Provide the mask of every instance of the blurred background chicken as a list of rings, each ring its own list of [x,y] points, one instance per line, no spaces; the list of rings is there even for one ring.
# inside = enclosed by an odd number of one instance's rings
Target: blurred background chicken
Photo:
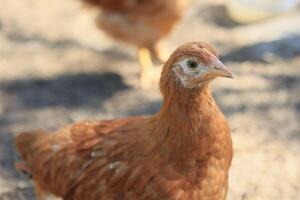
[[[138,48],[138,58],[140,63],[141,69],[140,81],[143,88],[148,88],[151,84],[151,76],[153,64],[151,58],[164,62],[168,56],[168,54],[162,43],[162,39],[170,33],[174,26],[181,18],[189,0],[108,0],[81,0],[86,4],[101,10],[96,19],[96,23],[102,30],[115,39],[134,45]]]

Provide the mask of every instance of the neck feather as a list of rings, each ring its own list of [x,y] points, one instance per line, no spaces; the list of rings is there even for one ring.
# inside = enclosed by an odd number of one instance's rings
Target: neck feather
[[[216,106],[212,97],[209,87],[205,85],[199,89],[178,91],[174,91],[164,96],[164,102],[162,107],[158,115],[159,120],[168,126],[176,127],[177,128],[173,131],[178,130],[191,133],[194,132],[197,127],[201,126],[201,119],[203,116],[210,115],[209,110],[215,106]]]
[[[159,144],[160,154],[168,157],[171,159],[179,160],[187,165],[191,162],[195,162],[196,159],[208,153],[207,152],[210,140],[209,138],[214,136],[209,135],[211,127],[211,122],[215,116],[215,114],[219,114],[220,112],[212,97],[208,86],[204,86],[201,90],[196,91],[177,92],[173,92],[167,95],[164,95],[164,103],[159,113],[154,118],[155,126],[156,130],[154,130],[152,135],[157,144]]]

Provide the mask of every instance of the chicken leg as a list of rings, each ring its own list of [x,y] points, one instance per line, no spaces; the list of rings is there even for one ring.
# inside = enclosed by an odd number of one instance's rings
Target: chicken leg
[[[149,49],[145,48],[140,48],[138,52],[139,61],[141,66],[140,81],[141,87],[144,89],[148,89],[151,87],[152,83],[152,78],[151,74],[153,70],[153,64],[151,59],[151,55]]]
[[[162,63],[165,63],[170,55],[166,47],[166,45],[164,41],[160,41],[155,44],[150,48],[149,47],[152,57],[153,58],[158,61]]]
[[[167,59],[169,55],[167,51],[166,50],[164,43],[160,42],[152,46],[140,48],[138,52],[138,56],[141,67],[140,82],[142,88],[145,89],[150,89],[153,84],[153,82],[158,82],[159,72],[160,71],[155,70],[152,60],[153,59],[162,63],[166,62]]]

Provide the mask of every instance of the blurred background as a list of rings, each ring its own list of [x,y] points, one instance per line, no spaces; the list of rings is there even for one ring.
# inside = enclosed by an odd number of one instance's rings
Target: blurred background
[[[14,170],[14,162],[17,156],[13,146],[13,138],[19,131],[38,128],[53,130],[68,123],[88,119],[99,119],[120,117],[141,114],[151,114],[158,111],[162,100],[157,86],[144,91],[139,85],[139,64],[136,58],[136,49],[132,46],[115,41],[100,30],[94,25],[95,10],[83,9],[81,2],[74,0],[2,0],[0,8],[0,200],[34,200],[32,183]],[[235,153],[230,173],[229,200],[293,200],[300,199],[300,41],[300,8],[296,1],[272,0],[259,1],[233,0],[194,0],[188,7],[183,18],[166,40],[167,47],[171,51],[184,42],[196,40],[205,41],[214,45],[218,51],[222,60],[235,74],[235,80],[219,79],[213,83],[213,92],[217,102],[225,113],[231,125]]]

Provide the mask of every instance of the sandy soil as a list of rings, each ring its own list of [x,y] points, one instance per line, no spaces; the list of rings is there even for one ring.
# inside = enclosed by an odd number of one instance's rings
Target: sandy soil
[[[79,2],[75,0],[22,0],[1,1],[0,13],[0,200],[25,200],[34,199],[32,183],[14,170],[13,164],[17,157],[12,140],[18,131],[36,128],[45,128],[53,130],[67,123],[87,119],[101,119],[140,114],[150,114],[157,111],[161,103],[161,97],[156,87],[146,92],[138,88],[138,65],[133,47],[115,42],[96,29],[93,23],[95,12],[82,9]],[[171,50],[185,41],[198,40],[206,41],[215,45],[219,51],[222,59],[236,74],[236,80],[218,79],[213,86],[214,96],[231,123],[235,154],[230,173],[230,183],[228,199],[233,200],[293,200],[300,199],[300,124],[300,15],[299,8],[265,21],[247,25],[241,25],[230,21],[220,0],[212,4],[206,0],[194,2],[183,20],[166,42]]]

